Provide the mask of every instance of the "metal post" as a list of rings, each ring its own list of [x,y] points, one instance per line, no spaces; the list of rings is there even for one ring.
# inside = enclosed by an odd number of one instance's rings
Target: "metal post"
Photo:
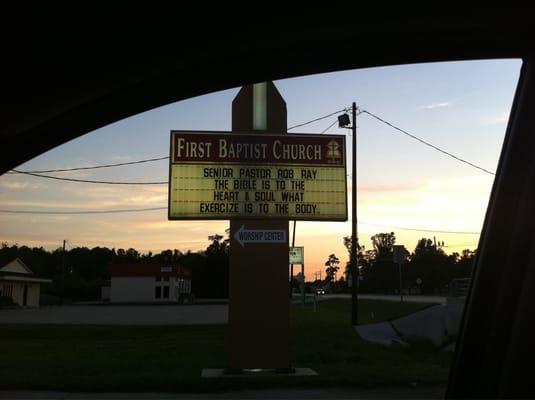
[[[352,226],[351,249],[351,257],[350,257],[352,281],[352,299],[351,322],[353,326],[358,324],[358,294],[357,283],[359,279],[357,265],[357,239],[358,235],[357,228],[357,153],[356,107],[356,103],[353,101],[352,108]]]
[[[292,295],[293,279],[293,264],[294,263],[290,264],[290,292],[289,296],[291,300],[292,299]],[[296,224],[296,220],[294,220],[293,230],[292,245],[292,249],[295,245],[295,238]]]
[[[399,282],[400,298],[400,302],[403,303],[402,283],[402,268],[401,266],[402,264],[400,260],[398,260],[399,276]]]
[[[305,289],[305,282],[304,265],[304,261],[302,265],[301,263],[302,284],[302,303],[304,307],[306,302]]]

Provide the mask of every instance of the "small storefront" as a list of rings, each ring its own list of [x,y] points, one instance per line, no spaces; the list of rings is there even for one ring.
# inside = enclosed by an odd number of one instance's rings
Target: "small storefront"
[[[190,298],[191,294],[191,270],[179,265],[141,264],[111,264],[109,268],[111,278],[110,293],[110,303],[153,303],[180,302],[185,298]]]
[[[37,278],[29,267],[17,258],[1,268],[0,269],[0,296],[10,297],[15,304],[24,307],[39,307],[40,287],[41,283],[50,283],[52,280]]]

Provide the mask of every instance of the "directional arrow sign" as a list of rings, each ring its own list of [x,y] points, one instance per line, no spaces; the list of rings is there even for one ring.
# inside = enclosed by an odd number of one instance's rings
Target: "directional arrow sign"
[[[248,243],[260,244],[269,243],[282,243],[286,242],[286,232],[283,230],[248,230],[244,228],[243,224],[235,234],[234,237],[240,244],[243,248]]]

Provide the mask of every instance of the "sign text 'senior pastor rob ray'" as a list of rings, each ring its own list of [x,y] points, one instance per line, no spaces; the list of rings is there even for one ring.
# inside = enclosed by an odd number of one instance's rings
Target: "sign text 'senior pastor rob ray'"
[[[347,221],[347,191],[345,137],[337,135],[290,134],[278,135],[254,133],[250,134],[213,132],[193,132],[171,131],[169,206],[169,219],[216,219],[249,218],[253,219],[272,218],[308,220],[326,220]]]

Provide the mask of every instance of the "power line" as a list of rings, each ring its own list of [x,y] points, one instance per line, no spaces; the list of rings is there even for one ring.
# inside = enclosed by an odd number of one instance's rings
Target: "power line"
[[[325,134],[328,130],[338,122],[337,118],[336,120],[321,132],[321,134]]]
[[[154,207],[152,208],[128,209],[102,210],[90,210],[68,211],[53,211],[31,210],[12,210],[0,209],[0,213],[17,214],[27,214],[50,215],[73,215],[96,214],[128,213],[133,212],[142,212],[163,210],[167,210],[169,207]],[[413,231],[434,233],[455,234],[480,234],[480,232],[456,231],[433,230],[429,229],[422,229],[385,225],[370,223],[359,220],[358,222],[365,225],[388,228]]]
[[[348,110],[349,109],[345,108],[344,109],[336,111],[327,115],[308,121],[291,127],[287,128],[287,130],[291,130],[296,128],[299,127],[307,125],[324,119],[332,116],[339,113],[343,112],[347,112]]]
[[[94,169],[107,168],[121,166],[138,164],[158,161],[162,160],[169,159],[169,155],[164,157],[146,159],[129,162],[118,163],[112,164],[107,164],[99,165],[84,167],[78,167],[61,169],[39,170],[22,171],[18,171],[12,170],[16,173],[32,173],[37,174],[59,172],[66,172],[84,170],[90,170]]]
[[[121,185],[147,185],[168,184],[168,181],[163,181],[141,182],[132,182],[110,181],[92,180],[71,178],[59,177],[49,175],[39,174],[28,172],[16,170],[11,170],[14,172],[20,174],[28,175],[36,177],[64,181],[76,182],[81,183],[106,184]]]
[[[28,214],[51,215],[72,215],[95,214],[105,214],[120,213],[141,212],[161,210],[167,210],[169,207],[155,207],[153,208],[129,209],[103,210],[91,210],[69,211],[52,211],[30,210],[10,210],[0,209],[0,213],[19,214]]]
[[[45,175],[46,173],[63,172],[67,172],[83,170],[90,170],[115,167],[128,165],[132,165],[169,159],[169,155],[163,157],[153,158],[121,163],[97,165],[85,167],[78,167],[58,169],[21,171],[22,170],[12,170],[8,173],[23,174],[43,178],[66,181],[83,183],[106,184],[131,185],[145,185],[168,184],[168,181],[146,182],[129,182],[107,181],[83,179],[68,178]],[[347,112],[347,108],[343,109],[291,127],[286,130],[288,130],[307,125],[311,123],[319,121],[332,116],[341,112]],[[337,121],[336,119],[332,124],[320,133],[323,134],[335,124]]]
[[[413,231],[420,232],[437,233],[452,234],[469,234],[478,235],[482,232],[460,231],[446,231],[442,230],[424,229],[405,227],[393,226],[389,225],[385,225],[370,223],[361,220],[357,221],[361,224],[366,225],[378,227],[389,228],[393,229]]]
[[[42,178],[83,183],[126,185],[145,185],[168,184],[168,181],[142,182],[130,182],[108,181],[68,178],[45,175],[42,173],[59,172],[65,172],[83,170],[88,170],[138,164],[169,159],[169,155],[163,157],[153,158],[121,163],[97,165],[86,167],[79,167],[60,169],[38,170],[27,171],[13,170],[10,173],[24,174]],[[366,110],[360,109],[358,115],[365,113],[385,124],[417,141],[458,161],[480,170],[486,173],[494,176],[495,173],[457,156],[430,143],[402,129],[374,114]],[[345,108],[334,112],[311,120],[288,128],[288,130],[307,125],[327,118],[339,113],[349,111]],[[320,133],[323,134],[331,128],[337,121],[335,121]]]
[[[446,245],[442,247],[447,247],[451,248],[454,247],[469,246],[473,246],[479,244],[476,242],[467,242],[463,243],[457,244]]]
[[[419,142],[456,160],[466,164],[472,167],[480,170],[486,173],[494,176],[495,173],[457,156],[430,143],[416,136],[411,134],[404,130],[381,118],[366,110],[362,110],[362,112],[367,114],[381,122],[406,135]]]
[[[58,172],[66,172],[84,170],[89,170],[114,167],[152,162],[169,159],[169,156],[164,156],[162,157],[145,159],[128,162],[110,164],[106,164],[83,167],[63,168],[59,169],[37,170],[22,171],[18,170],[13,170],[8,173],[42,174]],[[340,110],[318,118],[287,128],[287,130],[295,129],[295,128],[307,125],[324,119],[341,112],[346,112],[349,110],[346,108],[341,110]],[[327,129],[322,132],[322,134],[332,127],[336,122],[330,125]],[[102,183],[100,182],[89,182],[92,183]]]

